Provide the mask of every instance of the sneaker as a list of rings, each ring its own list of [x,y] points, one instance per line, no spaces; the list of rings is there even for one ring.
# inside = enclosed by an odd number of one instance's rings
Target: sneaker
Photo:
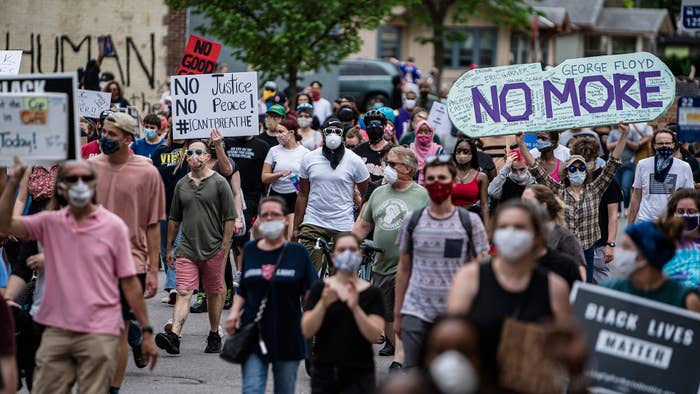
[[[241,278],[241,273],[240,271],[236,271],[233,277],[233,284],[235,288],[239,287]]]
[[[148,365],[144,359],[143,356],[141,346],[132,346],[131,348],[135,365],[139,368],[143,368],[147,366]]]
[[[177,294],[177,290],[173,289],[171,289],[169,293],[169,299],[168,304],[171,305],[175,305],[176,301]]]
[[[210,332],[207,338],[207,345],[204,351],[206,353],[220,353],[222,348],[222,339],[218,332]]]
[[[202,313],[207,312],[206,294],[203,292],[198,292],[196,298],[194,302],[191,306],[190,309],[190,313]]]
[[[172,332],[172,329],[173,319],[169,319],[164,326],[164,332]]]
[[[224,310],[228,310],[232,307],[233,299],[233,293],[232,289],[227,289],[225,299],[225,303],[224,301],[223,308]],[[235,283],[234,286],[236,286]]]
[[[222,326],[220,325],[219,324],[217,332],[222,339],[224,338],[224,331]]]
[[[395,361],[394,361],[390,364],[389,369],[389,373],[393,373],[398,372],[403,368],[401,363],[399,363]]]
[[[386,341],[384,346],[378,353],[379,356],[393,356],[395,352],[395,349],[392,343],[388,341]]]
[[[155,339],[156,345],[160,348],[164,350],[169,354],[175,355],[180,354],[180,339],[177,335],[172,332],[164,332],[156,335]]]

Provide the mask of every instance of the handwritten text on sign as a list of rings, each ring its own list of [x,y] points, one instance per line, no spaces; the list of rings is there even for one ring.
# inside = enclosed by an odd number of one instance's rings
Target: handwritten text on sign
[[[67,127],[68,112],[67,95],[59,93],[46,93],[42,94],[0,94],[0,166],[12,166],[14,156],[20,157],[26,164],[50,164],[67,158],[69,136]]]
[[[675,79],[666,65],[653,55],[645,52],[631,54],[570,59],[550,70],[543,72],[539,63],[487,68],[471,70],[460,77],[451,88],[448,98],[448,112],[453,124],[461,131],[471,136],[477,137],[514,134],[520,131],[530,132],[565,129],[613,124],[621,120],[631,123],[651,121],[663,114],[673,101],[675,93]]]
[[[0,74],[6,74],[15,75],[19,73],[22,55],[22,50],[10,50],[8,51],[0,51]]]
[[[190,37],[177,74],[182,75],[198,74],[211,73],[215,71],[217,61],[221,48],[221,44],[192,35]]]
[[[102,112],[110,109],[111,93],[105,92],[100,92],[88,90],[77,90],[78,96],[79,115],[82,116],[92,118],[99,118]]]
[[[223,135],[229,137],[255,135],[258,133],[257,76],[256,72],[243,72],[241,73],[211,74],[171,76],[171,89],[173,101],[172,111],[173,119],[173,134],[175,139],[185,139],[208,138],[214,128],[220,129]]]

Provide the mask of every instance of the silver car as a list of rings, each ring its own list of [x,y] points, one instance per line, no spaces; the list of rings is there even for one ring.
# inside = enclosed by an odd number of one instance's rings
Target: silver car
[[[396,77],[401,75],[399,69],[390,62],[381,60],[358,58],[341,60],[339,70],[339,97],[350,96],[355,98],[359,108],[367,110],[368,105],[379,100],[383,102],[387,105],[390,103],[393,89],[392,80]]]

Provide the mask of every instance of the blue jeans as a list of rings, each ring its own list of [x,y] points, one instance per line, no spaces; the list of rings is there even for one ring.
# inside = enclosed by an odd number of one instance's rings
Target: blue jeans
[[[242,394],[264,394],[266,386],[268,370],[268,363],[264,362],[261,358],[253,352],[242,366]],[[272,367],[274,383],[274,394],[294,394],[295,390],[298,367],[299,363],[298,359],[293,361],[280,361],[271,363]]]
[[[167,251],[167,246],[168,220],[160,221],[161,240],[160,245],[160,252],[161,262],[166,272],[166,279],[164,284],[164,288],[167,292],[172,289],[176,289],[176,277],[175,270],[171,269],[166,262],[165,258]],[[176,251],[181,239],[182,233],[183,232],[179,231],[174,243],[173,250]]]
[[[615,175],[615,179],[619,184],[623,194],[624,204],[624,208],[629,208],[631,196],[631,191],[634,177],[634,173],[635,167],[634,163],[629,163],[621,166],[618,170]],[[622,210],[622,205],[618,204],[619,210]]]

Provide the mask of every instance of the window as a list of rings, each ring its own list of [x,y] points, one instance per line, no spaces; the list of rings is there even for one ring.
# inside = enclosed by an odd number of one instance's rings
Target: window
[[[594,56],[607,55],[608,51],[609,37],[604,35],[586,35],[584,39],[584,56],[587,57]]]
[[[466,37],[461,41],[446,41],[445,46],[444,66],[448,68],[467,68],[473,64],[485,67],[494,66],[496,62],[497,46],[497,40],[498,34],[496,29],[461,29]]]
[[[584,37],[584,57],[593,56],[630,53],[636,52],[637,36],[620,36],[598,35],[589,34]]]
[[[637,38],[634,36],[612,36],[612,54],[620,54],[631,53],[636,52],[636,46]]]
[[[364,75],[364,69],[361,63],[350,61],[343,61],[340,66],[339,75],[351,76],[358,75]]]
[[[519,64],[528,63],[529,59],[529,46],[530,46],[528,38],[524,35],[520,34],[511,34],[511,51],[510,64]]]
[[[399,59],[401,58],[401,41],[402,31],[401,27],[385,25],[379,27],[377,30],[378,41],[377,50],[377,58],[381,59],[385,59],[393,57]]]

